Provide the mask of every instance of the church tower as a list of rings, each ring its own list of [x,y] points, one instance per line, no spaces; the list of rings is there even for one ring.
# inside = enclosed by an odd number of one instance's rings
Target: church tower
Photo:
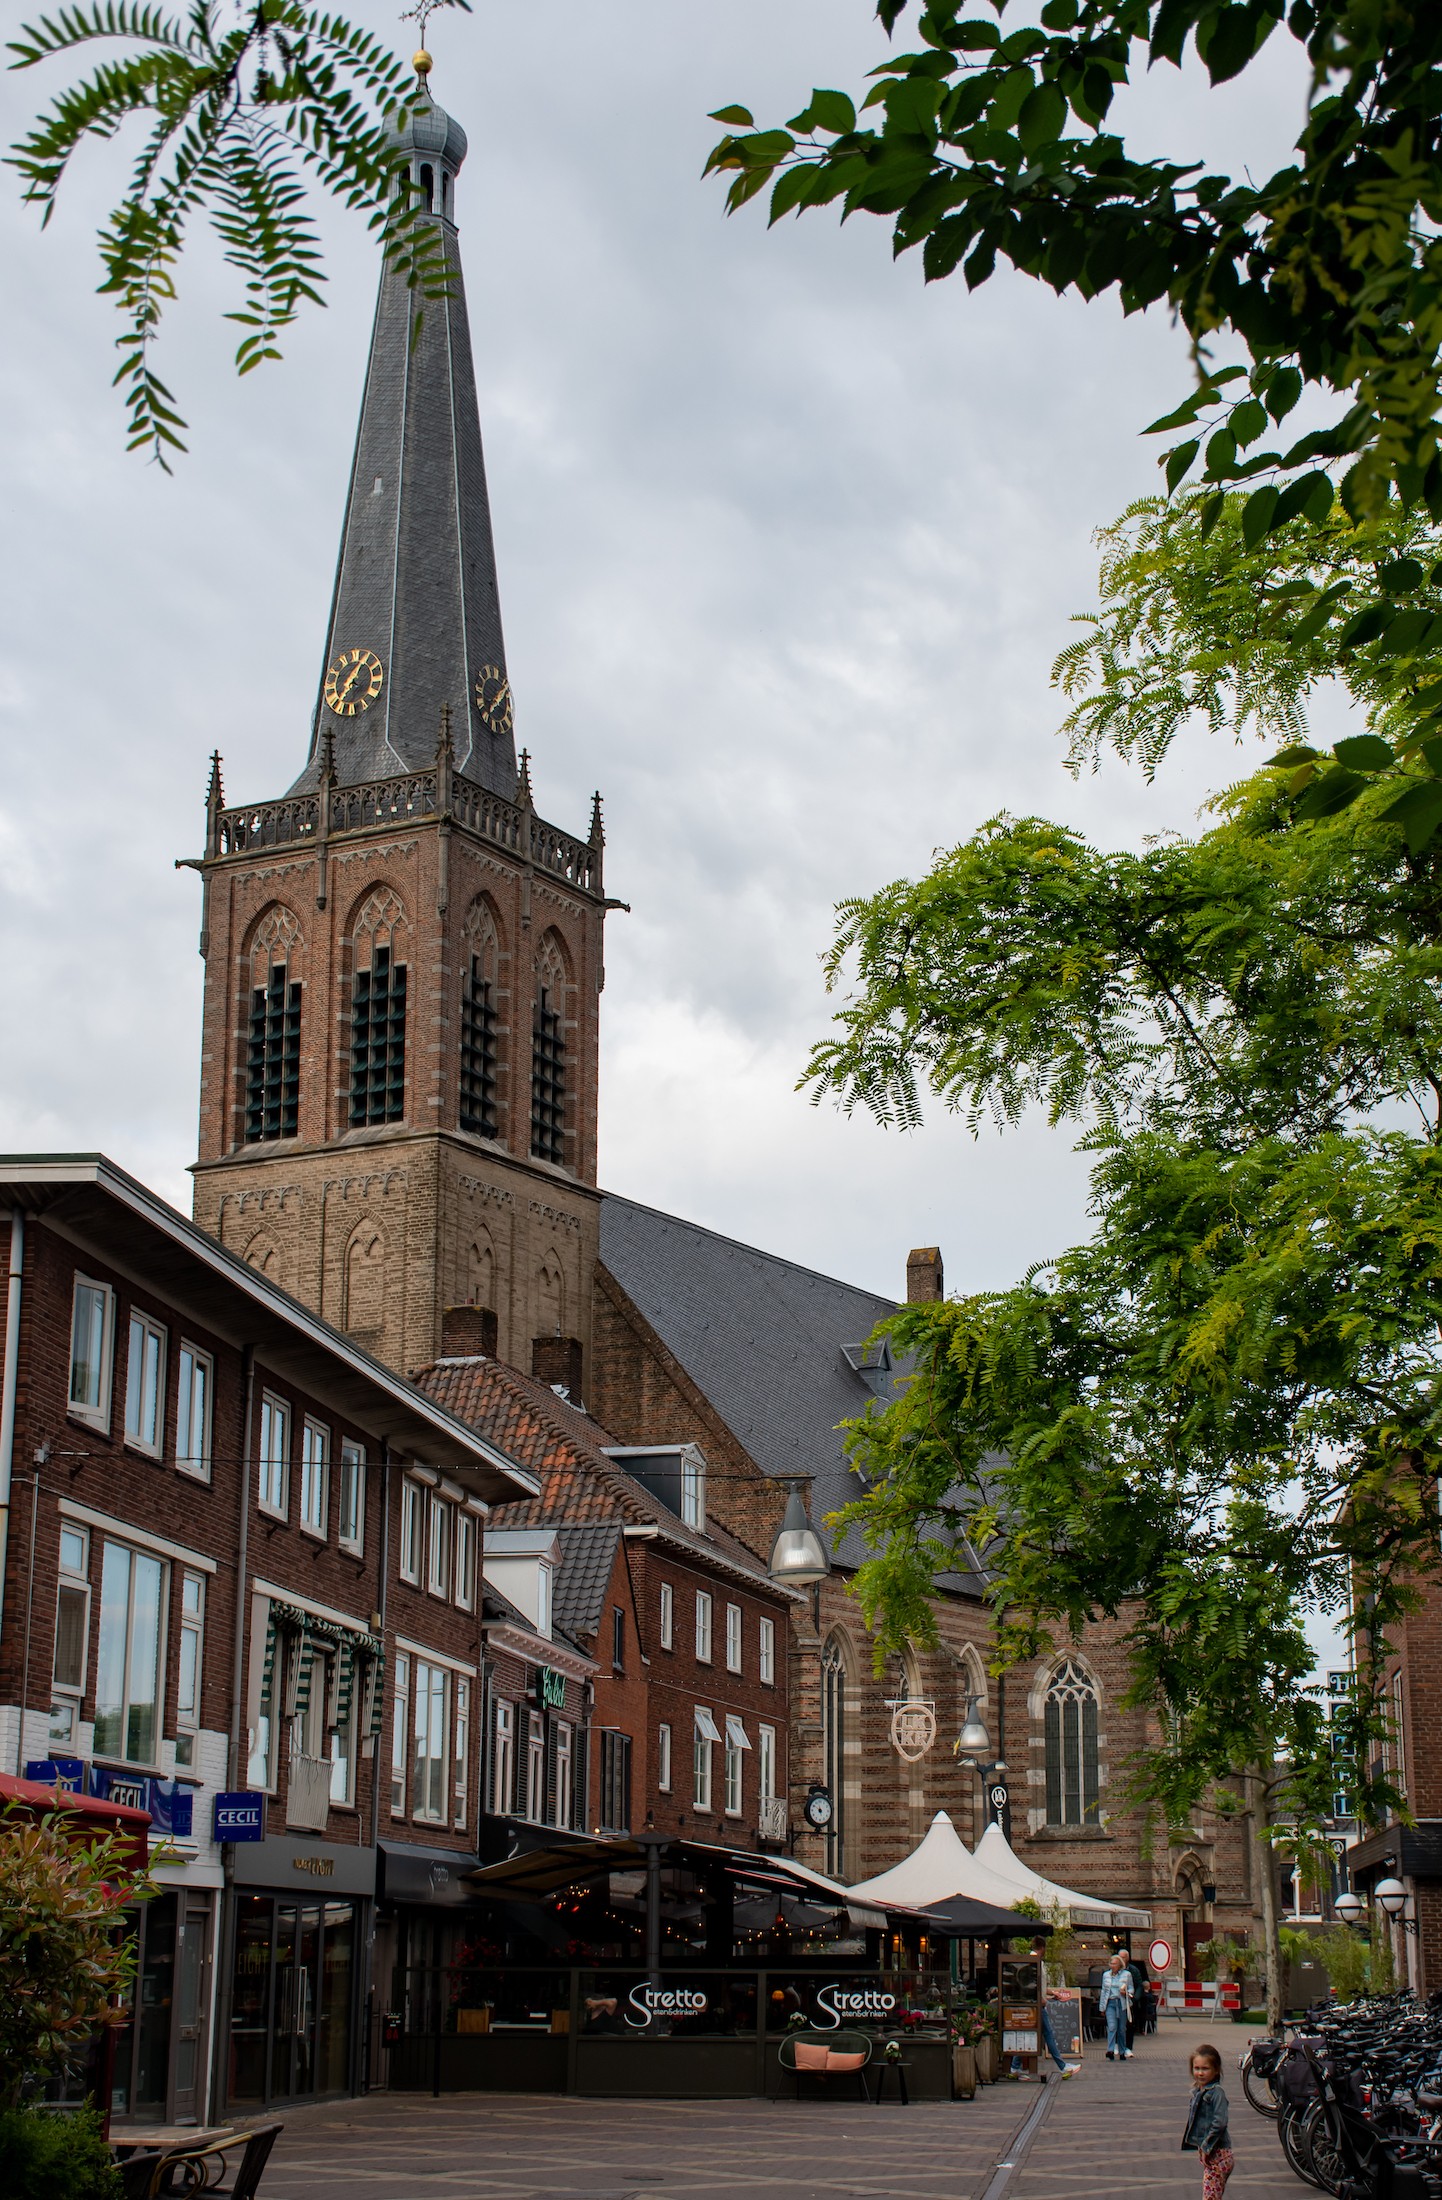
[[[207,802],[201,943],[206,969],[195,1218],[207,1231],[402,1372],[448,1351],[485,1351],[583,1393],[589,1369],[591,1279],[598,1251],[596,1098],[604,897],[599,796],[586,835],[570,835],[536,816],[526,753],[517,762],[469,331],[456,242],[456,188],[466,135],[428,95],[400,134],[426,216],[439,226],[454,274],[450,298],[428,303],[413,343],[415,296],[387,265],[379,293],[308,755],[294,787],[278,799],[228,806],[216,757]]]

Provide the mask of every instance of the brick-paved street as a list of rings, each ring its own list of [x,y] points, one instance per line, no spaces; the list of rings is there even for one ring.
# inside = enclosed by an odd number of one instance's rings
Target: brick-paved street
[[[851,2101],[610,2102],[559,2097],[377,2094],[360,2101],[290,2112],[262,2186],[261,2200],[405,2200],[444,2191],[459,2200],[721,2200],[981,2200],[1031,2110],[1043,2099],[1045,2112],[1007,2186],[1005,2200],[1096,2200],[1115,2192],[1137,2200],[1201,2200],[1197,2158],[1179,2153],[1190,2047],[1204,2034],[1195,2023],[1172,2024],[1156,2038],[1140,2039],[1133,2062],[1116,2067],[1089,2050],[1082,2075],[1067,2083],[988,2087],[972,2103],[875,2106]],[[1230,2026],[1221,2029],[1237,2165],[1227,2200],[1302,2200],[1301,2189],[1283,2163],[1273,2128],[1247,2108],[1235,2067],[1248,2034]]]

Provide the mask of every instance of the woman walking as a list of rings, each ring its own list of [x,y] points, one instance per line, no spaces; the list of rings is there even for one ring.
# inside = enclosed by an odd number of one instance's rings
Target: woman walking
[[[1103,1979],[1098,1999],[1098,2009],[1106,2020],[1107,2060],[1130,2059],[1132,2052],[1127,2044],[1128,2028],[1133,1990],[1133,1981],[1121,1954],[1117,1952],[1111,1959],[1110,1968]]]

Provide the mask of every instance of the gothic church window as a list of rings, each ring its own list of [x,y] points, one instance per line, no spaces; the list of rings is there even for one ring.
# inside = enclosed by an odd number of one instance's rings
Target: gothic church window
[[[533,1028],[531,1155],[561,1165],[565,1160],[566,1051],[563,1030],[565,972],[558,944],[548,937],[539,960]]]
[[[1099,1793],[1098,1702],[1096,1686],[1071,1658],[1066,1660],[1053,1676],[1047,1690],[1044,1708],[1046,1815],[1048,1824],[1096,1824]]]
[[[299,939],[299,928],[291,911],[282,908],[271,911],[253,941],[251,960],[253,977],[247,1038],[245,1139],[249,1143],[297,1135],[300,1082],[301,983],[290,975],[291,955]]]
[[[355,927],[355,965],[352,995],[350,1128],[403,1121],[405,1112],[405,1043],[408,965],[401,959],[404,913],[394,893],[379,888],[364,905]]]
[[[350,1333],[370,1333],[383,1329],[385,1321],[384,1295],[385,1244],[382,1234],[370,1224],[362,1224],[353,1235],[346,1255],[345,1328]]]
[[[460,1129],[492,1140],[498,1136],[496,1107],[497,1017],[495,991],[498,957],[498,944],[494,921],[484,901],[476,902],[465,927],[466,968],[462,983],[459,1106]]]

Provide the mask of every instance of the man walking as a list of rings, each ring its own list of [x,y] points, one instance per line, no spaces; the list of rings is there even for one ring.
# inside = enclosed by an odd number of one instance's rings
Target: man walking
[[[1107,1974],[1103,1979],[1097,2005],[1106,2022],[1108,2060],[1131,2059],[1132,2051],[1127,2044],[1134,1981],[1125,1966],[1123,1957],[1119,1951],[1112,1956]]]

